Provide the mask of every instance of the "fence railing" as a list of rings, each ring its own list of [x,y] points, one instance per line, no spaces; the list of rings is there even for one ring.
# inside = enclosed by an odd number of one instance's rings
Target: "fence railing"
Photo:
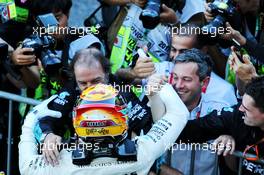
[[[247,158],[252,157],[256,157],[256,155],[247,153],[248,154],[243,155],[243,153],[238,151],[236,151],[232,154],[235,156],[239,158],[239,164],[238,175],[241,175],[242,173],[242,164],[244,159]],[[255,161],[254,162],[264,165],[264,159],[260,158],[262,159],[259,159]]]
[[[8,129],[7,146],[7,175],[10,175],[11,167],[12,142],[12,135],[13,125],[12,127],[13,119],[13,103],[14,101],[24,103],[35,106],[36,105],[40,103],[41,102],[30,98],[23,97],[15,94],[14,94],[2,91],[0,91],[0,98],[5,99],[9,101],[8,114]]]

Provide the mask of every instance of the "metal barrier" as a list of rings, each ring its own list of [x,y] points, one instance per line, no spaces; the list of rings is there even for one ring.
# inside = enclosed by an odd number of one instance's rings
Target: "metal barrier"
[[[256,155],[247,153],[248,154],[243,154],[242,152],[238,151],[234,151],[232,155],[238,158],[239,158],[239,164],[238,171],[238,175],[242,175],[242,165],[243,161],[245,158],[256,157]],[[194,169],[195,165],[195,151],[196,150],[192,149],[190,164],[189,175],[194,175],[195,173]],[[217,175],[219,174],[219,167],[218,169],[219,161],[217,154],[215,157],[215,162],[214,173],[212,174]],[[262,158],[255,161],[253,162],[259,163],[264,165],[264,159]],[[171,152],[170,150],[168,156],[167,160],[170,166],[171,162]]]
[[[15,94],[9,93],[2,91],[0,91],[0,98],[2,98],[8,100],[9,100],[8,117],[8,130],[7,147],[7,175],[10,175],[11,165],[11,160],[12,146],[11,148],[12,140],[12,132],[13,112],[13,101],[24,103],[35,106],[36,105],[37,105],[41,102],[30,98],[23,97]]]
[[[244,155],[243,154],[243,153],[239,151],[235,151],[233,154],[234,156],[239,158],[239,164],[238,175],[241,175],[242,173],[242,164],[244,159],[247,158],[251,157],[255,157],[255,155],[253,154],[248,154],[248,153]],[[260,158],[262,159],[259,159],[253,162],[259,163],[264,165],[264,159]]]
[[[238,175],[242,175],[242,164],[244,159],[247,158],[252,157],[256,157],[256,155],[247,153],[245,154],[241,153],[243,152],[238,151],[234,151],[232,155],[238,158],[239,158],[238,174]],[[219,171],[218,170],[219,160],[217,155],[216,157],[215,163],[215,167],[214,174],[217,175],[218,175]],[[259,163],[264,165],[264,159],[260,158],[262,159],[259,159],[253,162]],[[194,163],[193,165],[191,164],[190,169],[192,170],[191,172],[195,171],[194,170]],[[192,159],[195,157],[191,157]],[[193,161],[195,160],[190,160]],[[189,174],[192,175],[194,174]]]

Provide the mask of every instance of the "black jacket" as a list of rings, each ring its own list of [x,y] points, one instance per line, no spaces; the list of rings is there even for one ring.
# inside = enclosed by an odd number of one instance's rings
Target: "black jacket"
[[[187,142],[194,143],[192,142],[200,143],[205,142],[209,140],[214,139],[221,135],[231,135],[235,139],[236,145],[236,149],[243,152],[248,145],[256,144],[259,141],[264,137],[264,131],[257,127],[253,127],[245,125],[243,118],[244,114],[238,110],[239,104],[231,108],[223,108],[220,114],[216,112],[218,111],[214,111],[204,117],[194,120],[189,120],[185,128],[178,139],[178,141]],[[264,166],[245,160],[243,162],[243,175],[259,174],[264,173]],[[260,157],[263,157],[264,153],[264,142],[258,144]]]

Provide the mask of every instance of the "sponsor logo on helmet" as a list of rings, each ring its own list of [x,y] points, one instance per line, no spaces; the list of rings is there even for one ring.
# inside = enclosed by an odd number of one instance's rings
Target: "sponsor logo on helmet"
[[[98,121],[82,121],[80,124],[80,126],[85,127],[103,127],[112,126],[116,126],[116,123],[111,120],[106,121],[102,120]]]

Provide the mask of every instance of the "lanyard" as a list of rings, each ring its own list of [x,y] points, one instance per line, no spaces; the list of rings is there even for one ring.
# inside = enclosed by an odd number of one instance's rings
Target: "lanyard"
[[[256,22],[255,35],[256,38],[259,36],[261,31],[264,31],[264,22],[263,24],[264,20],[263,22],[264,18],[264,13],[263,12],[259,14],[256,19]]]
[[[201,109],[197,112],[196,119],[199,119],[201,114]]]
[[[255,34],[255,38],[258,36],[259,32],[261,29],[261,24],[260,15],[258,15],[256,19],[256,23]]]
[[[201,115],[202,105],[202,101],[201,104],[199,108],[199,110],[196,114],[196,119],[199,119]],[[202,99],[201,98],[201,100],[202,100]]]

